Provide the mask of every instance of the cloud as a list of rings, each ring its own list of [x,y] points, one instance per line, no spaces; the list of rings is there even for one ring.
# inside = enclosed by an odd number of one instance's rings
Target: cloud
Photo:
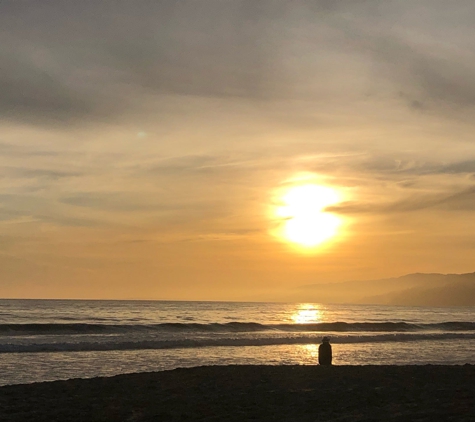
[[[13,209],[9,209],[9,208],[2,205],[0,208],[0,222],[6,221],[10,221],[15,220],[19,218],[23,215],[19,210]],[[0,198],[3,202],[4,199],[3,194]]]
[[[304,164],[309,171],[333,173],[342,172],[349,172],[376,177],[383,179],[408,182],[407,177],[446,175],[465,175],[475,173],[475,160],[455,160],[451,162],[435,160],[427,153],[421,154],[414,154],[410,152],[400,151],[402,152],[380,153],[367,152],[366,153],[330,156],[317,157],[313,159],[306,160]]]
[[[27,61],[23,61],[11,56],[0,48],[0,59],[2,63],[2,71],[0,75],[0,89],[2,93],[0,100],[0,116],[7,119],[22,116],[27,119],[32,119],[37,121],[46,120],[60,120],[74,118],[82,118],[97,113],[92,101],[88,101],[81,91],[65,84],[64,82],[45,70],[35,66]]]
[[[446,208],[450,210],[465,211],[475,211],[475,186],[461,191],[442,199],[439,204],[442,208]]]
[[[452,163],[448,163],[429,161],[423,161],[407,159],[392,159],[388,157],[380,158],[373,161],[369,161],[365,167],[365,170],[379,172],[383,174],[402,175],[412,175],[416,176],[429,175],[439,175],[443,174],[452,175],[461,175],[475,173],[475,160],[456,161]]]
[[[429,195],[410,198],[391,204],[382,210],[386,212],[408,212],[424,210],[430,208],[443,209],[451,211],[475,211],[475,187],[471,187],[452,194]]]
[[[2,32],[0,87],[0,118],[42,124],[65,124],[115,120],[119,117],[155,113],[159,103],[162,113],[169,96],[187,96],[222,99],[239,99],[264,104],[281,100],[301,99],[316,104],[321,114],[333,104],[346,97],[348,104],[339,102],[339,107],[349,108],[360,101],[379,103],[386,93],[406,101],[411,109],[419,111],[440,104],[471,107],[475,100],[475,84],[472,79],[475,63],[467,48],[474,39],[470,26],[458,24],[465,16],[443,3],[424,1],[403,5],[392,2],[355,1],[299,0],[290,4],[283,0],[266,0],[257,3],[244,0],[225,2],[214,0],[198,3],[186,0],[178,3],[138,0],[132,8],[130,2],[55,1],[29,2],[27,8],[9,1],[0,3],[0,25]],[[413,16],[422,9],[429,20],[423,24]],[[467,1],[458,1],[468,16],[473,7]],[[455,49],[449,43],[457,34],[461,48]],[[439,40],[441,27],[448,40],[445,44]]]
[[[186,156],[172,157],[164,159],[148,167],[146,171],[151,173],[160,174],[167,174],[176,175],[182,173],[196,173],[210,168],[217,165],[221,162],[221,157],[216,156],[198,155],[188,155]]]
[[[450,164],[443,167],[440,172],[443,173],[451,174],[470,173],[475,173],[475,160],[469,160],[465,161],[462,161]]]
[[[475,37],[471,28],[469,16],[475,11],[473,3],[463,0],[457,2],[457,8],[447,8],[447,4],[442,2],[422,1],[402,5],[391,2],[378,2],[378,11],[366,17],[367,25],[362,26],[362,20],[354,19],[348,20],[346,28],[342,28],[350,38],[348,44],[373,60],[375,69],[382,71],[384,76],[394,87],[394,92],[398,92],[400,97],[407,100],[409,106],[413,109],[419,111],[429,108],[461,109],[474,107],[475,103],[475,84],[472,77],[475,67],[475,59],[471,53],[470,47],[475,41]]]
[[[253,19],[246,9],[258,9],[247,2],[227,3],[213,1],[199,4],[189,1],[174,5],[170,2],[152,2],[139,0],[132,9],[128,2],[116,1],[113,7],[104,2],[45,1],[40,6],[30,2],[27,8],[3,1],[0,7],[0,23],[5,34],[0,53],[2,63],[0,113],[3,118],[31,121],[73,122],[78,119],[104,120],[138,107],[136,103],[150,95],[190,95],[197,96],[263,98],[272,84],[272,70],[267,62],[269,46],[266,42],[266,29],[258,19]]]
[[[67,178],[78,177],[84,175],[84,172],[74,171],[63,171],[48,169],[40,169],[18,168],[10,168],[9,170],[13,173],[17,175],[17,177],[24,178],[40,179],[59,180]]]
[[[79,207],[122,212],[147,211],[176,211],[181,207],[166,202],[162,203],[155,201],[151,198],[147,198],[142,195],[136,195],[125,192],[116,193],[108,192],[86,192],[62,197],[58,201],[62,203]]]
[[[332,212],[342,214],[359,214],[363,213],[374,214],[389,214],[415,212],[430,209],[435,209],[451,211],[475,211],[475,186],[462,190],[453,194],[442,193],[436,194],[415,194],[394,202],[354,202],[350,201],[325,208],[327,212]]]

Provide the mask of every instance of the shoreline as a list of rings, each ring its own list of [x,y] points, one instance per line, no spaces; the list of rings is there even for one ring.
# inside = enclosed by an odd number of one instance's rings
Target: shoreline
[[[43,421],[57,420],[66,421],[242,421],[250,420],[259,421],[447,421],[475,421],[475,365],[461,365],[349,366],[305,366],[297,365],[269,366],[257,365],[205,366],[156,372],[126,374],[103,378],[79,379],[4,386],[0,387],[0,420],[17,422],[26,420]]]

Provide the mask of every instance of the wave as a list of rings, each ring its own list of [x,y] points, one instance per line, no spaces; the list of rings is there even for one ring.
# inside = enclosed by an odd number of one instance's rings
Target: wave
[[[9,353],[67,352],[106,351],[149,350],[196,348],[211,347],[237,347],[289,345],[298,345],[319,344],[320,336],[309,336],[296,336],[249,338],[209,338],[162,340],[118,341],[84,342],[75,343],[63,342],[54,343],[8,344],[0,344],[0,354]],[[332,337],[332,343],[338,344],[398,342],[455,340],[475,340],[475,333],[446,333],[416,334],[401,333],[397,334],[365,335],[353,335]]]
[[[302,324],[262,324],[255,322],[236,322],[203,324],[197,323],[172,323],[150,324],[100,324],[78,323],[45,323],[13,324],[0,324],[0,335],[51,335],[98,334],[164,332],[216,332],[229,333],[238,332],[242,333],[249,332],[274,331],[295,332],[392,332],[449,331],[453,332],[462,331],[475,331],[475,322],[455,321],[449,322],[422,324],[418,324],[402,322],[365,322],[357,323],[337,322]]]

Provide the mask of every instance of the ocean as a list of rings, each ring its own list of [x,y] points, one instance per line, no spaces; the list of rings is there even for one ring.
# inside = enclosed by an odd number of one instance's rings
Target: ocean
[[[0,300],[0,385],[14,384],[75,378],[83,378],[206,365],[263,364],[284,365],[290,364],[313,365],[317,363],[317,350],[322,336],[330,336],[336,365],[475,364],[475,313],[472,307],[448,308],[398,307],[370,305],[326,305],[306,303],[251,303],[217,302],[49,300]]]

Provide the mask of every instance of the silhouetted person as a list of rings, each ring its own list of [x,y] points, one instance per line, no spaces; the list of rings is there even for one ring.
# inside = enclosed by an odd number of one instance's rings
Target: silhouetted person
[[[332,363],[332,348],[330,344],[330,340],[329,337],[323,337],[322,342],[319,347],[318,352],[318,360],[320,365],[331,365]]]

